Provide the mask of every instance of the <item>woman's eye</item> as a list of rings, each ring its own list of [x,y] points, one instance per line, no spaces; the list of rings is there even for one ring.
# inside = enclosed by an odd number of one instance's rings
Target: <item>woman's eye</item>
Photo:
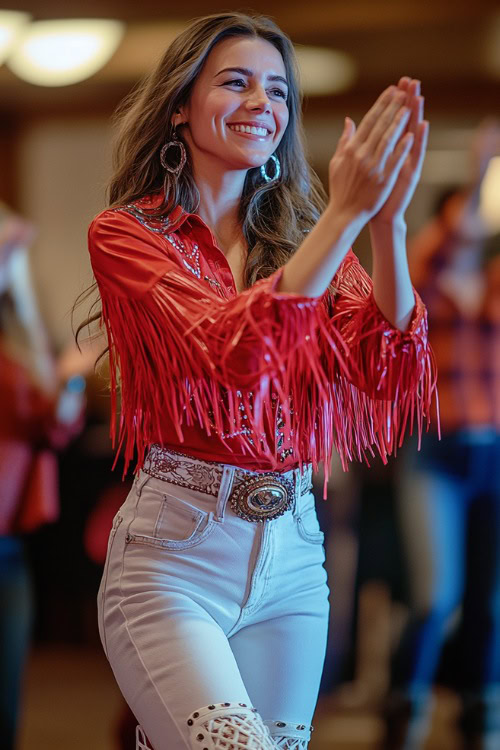
[[[243,88],[247,86],[247,82],[242,79],[236,79],[225,82],[223,85],[236,86],[240,88]],[[274,96],[280,97],[286,101],[287,99],[287,93],[282,90],[278,88],[273,88],[269,93]]]

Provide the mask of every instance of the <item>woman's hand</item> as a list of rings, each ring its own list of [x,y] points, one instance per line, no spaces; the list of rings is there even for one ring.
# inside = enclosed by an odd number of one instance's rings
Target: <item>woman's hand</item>
[[[366,222],[379,212],[390,196],[398,179],[401,169],[406,162],[414,140],[414,132],[403,133],[412,115],[412,109],[405,106],[409,93],[402,87],[390,86],[385,90],[362,120],[357,131],[354,123],[350,118],[346,118],[343,132],[329,166],[330,206],[336,214]]]
[[[407,135],[411,134],[413,139],[411,148],[407,154],[400,169],[392,191],[380,210],[372,220],[372,224],[379,223],[388,224],[403,221],[405,212],[413,196],[421,174],[427,144],[429,125],[423,118],[424,99],[420,94],[420,81],[404,77],[398,82],[398,90],[405,95],[404,105],[409,109],[410,113],[407,128]]]

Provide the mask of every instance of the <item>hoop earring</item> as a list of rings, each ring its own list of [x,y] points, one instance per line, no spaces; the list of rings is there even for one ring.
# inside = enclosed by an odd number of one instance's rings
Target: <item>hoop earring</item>
[[[267,183],[275,181],[279,179],[281,172],[281,167],[280,162],[278,158],[274,153],[270,157],[274,164],[274,176],[269,176],[266,170],[267,162],[261,166],[260,170],[262,177],[265,181]]]
[[[182,141],[178,137],[176,129],[174,129],[171,142],[170,141],[163,146],[160,152],[160,163],[165,170],[171,173],[176,177],[180,174],[186,162],[187,156],[185,147]],[[176,167],[171,167],[166,160],[166,156],[168,149],[174,147],[178,148],[180,156],[179,162]]]

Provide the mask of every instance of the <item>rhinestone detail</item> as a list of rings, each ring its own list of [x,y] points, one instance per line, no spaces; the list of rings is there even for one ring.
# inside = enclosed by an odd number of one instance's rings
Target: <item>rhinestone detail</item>
[[[279,461],[282,463],[289,457],[293,455],[293,450],[290,446],[290,440],[293,435],[292,429],[287,437],[284,430],[285,424],[283,416],[283,406],[279,401],[277,394],[271,394],[271,406],[272,410],[275,415],[275,435]],[[215,423],[213,411],[209,411],[208,414],[211,429],[224,440],[235,438],[242,435],[251,435],[253,431],[249,428],[244,426],[239,429],[225,431],[217,430]],[[242,392],[238,390],[236,394],[239,399],[237,408],[241,413],[240,419],[248,419],[247,408],[243,401]],[[253,408],[252,404],[253,392],[248,392],[247,396],[249,401],[248,408],[251,412]],[[265,446],[266,440],[266,435],[262,434],[259,441]],[[293,408],[289,407],[290,414],[293,414]],[[250,437],[248,442],[255,443]],[[232,421],[236,426],[236,417]]]
[[[133,202],[124,206],[115,208],[110,210],[117,211],[122,211],[131,215],[138,220],[140,224],[150,231],[165,237],[180,255],[184,266],[196,277],[205,281],[219,293],[219,295],[225,297],[225,287],[217,280],[205,275],[201,276],[201,268],[199,258],[199,247],[195,242],[189,251],[186,247],[186,243],[175,233],[169,230],[171,223],[170,218],[163,216],[152,216],[149,212],[142,209]]]
[[[125,212],[137,219],[141,225],[150,231],[165,237],[175,250],[180,254],[183,265],[194,275],[199,279],[202,278],[199,258],[200,252],[197,243],[189,243],[190,247],[186,247],[188,243],[183,240],[174,232],[168,232],[171,223],[168,217],[162,216],[152,216],[149,212],[142,210],[134,202],[113,210],[120,210]]]

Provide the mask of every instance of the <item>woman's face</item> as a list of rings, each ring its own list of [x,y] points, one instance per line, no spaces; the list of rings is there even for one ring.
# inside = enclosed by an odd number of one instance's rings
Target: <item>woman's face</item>
[[[204,67],[194,85],[189,102],[182,109],[174,124],[188,122],[179,130],[189,147],[195,168],[200,159],[219,160],[224,169],[231,170],[247,169],[263,165],[275,151],[287,127],[289,116],[287,101],[288,89],[284,64],[280,52],[270,43],[260,38],[235,37],[224,40],[215,46],[208,57]]]

